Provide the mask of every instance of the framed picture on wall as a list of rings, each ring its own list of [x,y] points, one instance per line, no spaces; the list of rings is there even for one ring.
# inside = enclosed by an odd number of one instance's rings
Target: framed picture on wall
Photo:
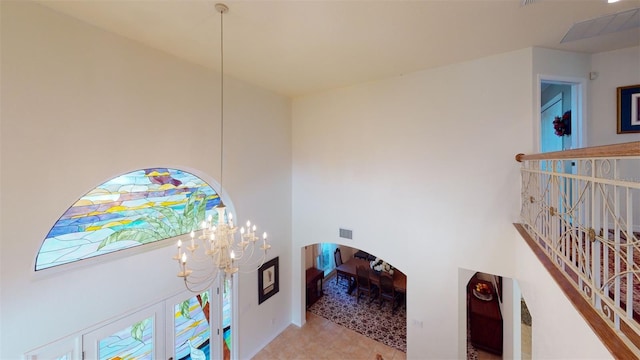
[[[635,133],[640,132],[640,83],[639,85],[635,85],[620,87],[617,88],[617,134],[630,133]]]
[[[258,270],[258,286],[259,304],[260,304],[268,299],[279,291],[279,257],[275,257],[274,259],[270,260],[261,266]]]

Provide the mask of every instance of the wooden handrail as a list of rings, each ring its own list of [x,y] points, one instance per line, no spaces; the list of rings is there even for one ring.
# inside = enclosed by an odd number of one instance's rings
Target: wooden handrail
[[[526,154],[517,154],[515,157],[516,161],[521,162],[527,160],[539,160],[562,159],[596,158],[605,157],[615,157],[636,156],[640,156],[640,141],[632,142],[618,144],[590,147],[561,151],[524,155]]]

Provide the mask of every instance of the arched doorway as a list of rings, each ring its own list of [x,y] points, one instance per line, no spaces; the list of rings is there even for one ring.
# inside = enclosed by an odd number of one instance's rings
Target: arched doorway
[[[306,311],[324,318],[393,348],[406,352],[406,335],[407,331],[406,304],[406,276],[403,272],[381,258],[364,250],[337,244],[319,243],[305,246],[303,250],[304,265],[303,276],[307,275],[308,269],[317,269],[322,275],[322,295],[310,303],[304,299],[303,303],[308,305]],[[363,295],[359,297],[355,286],[355,263],[366,266],[371,272],[369,276],[373,285],[380,286],[379,276],[387,276],[393,280],[394,290],[399,296],[386,297],[382,302],[378,288],[376,295],[370,298]],[[336,248],[340,251],[342,263],[353,268],[345,269],[342,265],[338,269],[343,269],[346,276],[337,277],[335,254]],[[371,269],[371,262],[379,265],[375,268],[386,269],[387,273],[381,272],[377,273]],[[307,290],[313,291],[313,287],[317,286],[317,281],[310,279]],[[379,324],[372,328],[371,323]]]

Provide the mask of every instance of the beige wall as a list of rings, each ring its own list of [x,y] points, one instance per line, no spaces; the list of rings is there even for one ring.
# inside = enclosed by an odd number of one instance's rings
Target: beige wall
[[[530,74],[531,50],[519,51],[296,99],[293,104],[294,194],[294,248],[321,241],[337,242],[381,256],[408,275],[408,357],[413,358],[459,358],[458,343],[466,330],[459,328],[458,268],[462,267],[498,274],[512,274],[514,269],[512,225],[519,213],[519,172],[513,155],[530,149],[532,82]],[[352,228],[354,236],[350,242],[337,237],[339,227]],[[294,287],[294,294],[302,292]]]
[[[592,55],[592,71],[597,72],[599,77],[590,82],[590,89],[589,118],[589,131],[588,135],[589,145],[593,146],[636,141],[640,141],[640,133],[617,134],[616,88],[621,86],[636,85],[640,84],[640,46],[596,54]],[[640,178],[637,173],[636,179]]]
[[[174,250],[172,244],[133,257],[127,256],[45,276],[34,276],[33,267],[38,248],[52,225],[71,204],[92,188],[113,177],[132,170],[156,166],[176,167],[191,171],[212,182],[219,180],[219,77],[212,72],[30,3],[2,1],[2,7],[1,192],[2,196],[0,234],[1,322],[0,359],[14,359],[30,349],[168,296],[183,288],[170,255]],[[225,132],[229,141],[225,141],[225,189],[239,219],[249,219],[265,228],[273,242],[272,256],[280,256],[282,280],[279,295],[258,306],[256,273],[240,275],[239,297],[241,356],[246,357],[258,350],[290,322],[290,248],[291,192],[290,103],[288,99],[232,79],[225,79]]]
[[[343,243],[384,257],[408,275],[408,358],[462,358],[465,350],[464,286],[473,272],[478,271],[524,280],[523,293],[536,297],[532,311],[546,312],[548,306],[554,306],[553,316],[541,315],[535,322],[534,354],[569,354],[573,357],[607,357],[609,352],[597,341],[584,345],[581,336],[591,332],[569,303],[557,300],[561,294],[552,280],[539,274],[542,269],[529,263],[521,264],[522,239],[514,231],[512,223],[518,221],[520,196],[519,166],[514,160],[515,153],[535,151],[538,107],[537,80],[543,75],[581,80],[589,75],[591,60],[589,55],[542,49],[526,49],[295,99],[293,105],[293,124],[294,248],[321,241]],[[303,290],[294,282],[294,322],[303,323],[302,308],[295,298]],[[510,314],[505,314],[505,339],[515,342],[520,338],[510,335],[516,325]],[[337,237],[339,227],[353,229],[355,238],[348,242]],[[520,348],[514,343],[504,346],[511,355]],[[520,304],[510,303],[503,308],[516,310]],[[299,261],[294,251],[294,274]]]
[[[240,217],[268,225],[274,256],[280,255],[281,287],[277,297],[258,306],[254,274],[241,277],[239,293],[241,358],[254,354],[292,320],[300,325],[304,308],[304,245],[330,241],[381,255],[408,275],[408,357],[460,358],[465,335],[459,269],[468,269],[523,279],[522,291],[535,296],[531,310],[540,334],[564,334],[573,346],[560,350],[562,335],[554,338],[534,334],[534,354],[571,354],[576,357],[607,354],[596,340],[585,346],[574,334],[584,334],[586,326],[567,303],[559,300],[554,283],[529,258],[511,224],[519,219],[519,173],[513,155],[534,149],[535,79],[537,72],[586,77],[592,62],[586,55],[527,49],[301,98],[294,102],[229,78],[225,95],[229,137],[224,185]],[[0,189],[2,195],[0,233],[0,358],[15,358],[27,350],[178,291],[171,246],[44,277],[33,276],[35,253],[49,228],[72,202],[101,182],[127,171],[148,166],[176,166],[215,180],[218,173],[218,79],[213,73],[32,4],[2,2],[2,91],[0,125]],[[611,107],[610,96],[598,95],[637,75],[617,74],[616,58],[623,58],[627,73],[638,69],[637,47],[624,52],[593,55],[592,61],[602,80],[616,77],[600,89],[593,83],[591,101],[598,109]],[[354,229],[354,239],[346,243],[337,237],[339,227]],[[598,143],[598,127],[589,127],[590,142]],[[553,303],[552,316],[535,314],[544,311]],[[138,283],[132,288],[129,283],[133,273]]]

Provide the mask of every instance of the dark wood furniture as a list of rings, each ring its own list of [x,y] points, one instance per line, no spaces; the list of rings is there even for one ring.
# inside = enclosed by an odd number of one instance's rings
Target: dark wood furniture
[[[324,272],[321,270],[313,267],[306,270],[306,304],[307,308],[316,302],[323,294],[323,286]]]
[[[356,269],[357,293],[357,302],[359,302],[361,295],[366,294],[369,298],[369,304],[378,296],[379,292],[378,286],[373,284],[369,276],[370,272],[369,273],[370,268],[360,265],[358,265]]]
[[[396,292],[395,288],[393,284],[393,277],[390,275],[384,273],[379,276],[379,306],[381,309],[386,299],[391,302],[392,314],[395,314],[396,309],[400,304],[400,300],[403,293]]]
[[[369,270],[369,276],[373,284],[379,285],[379,275],[372,270],[368,261],[357,258],[352,258],[336,268],[336,271],[346,274],[355,279],[356,275],[356,269],[358,265],[367,267]],[[406,288],[407,280],[406,275],[397,269],[394,269],[393,282],[396,292],[406,293]],[[348,292],[350,295],[354,289],[355,291],[355,280],[350,285]]]
[[[474,276],[470,281],[467,290],[467,303],[469,319],[470,335],[470,341],[474,347],[502,356],[503,348],[503,321],[497,297],[495,290],[490,282],[481,280]],[[479,295],[485,299],[480,298],[474,293],[477,283],[483,283],[488,284],[492,292],[491,300],[484,300],[488,297]]]
[[[341,271],[337,270],[338,267],[343,264],[340,248],[336,248],[334,252],[334,260],[336,268],[336,284],[338,284],[340,278],[344,278],[345,279],[351,284],[352,279],[351,279],[350,275],[347,274]]]
[[[356,259],[357,258],[364,260],[371,261],[375,260],[376,257],[368,253],[361,250],[359,250],[353,255]]]

